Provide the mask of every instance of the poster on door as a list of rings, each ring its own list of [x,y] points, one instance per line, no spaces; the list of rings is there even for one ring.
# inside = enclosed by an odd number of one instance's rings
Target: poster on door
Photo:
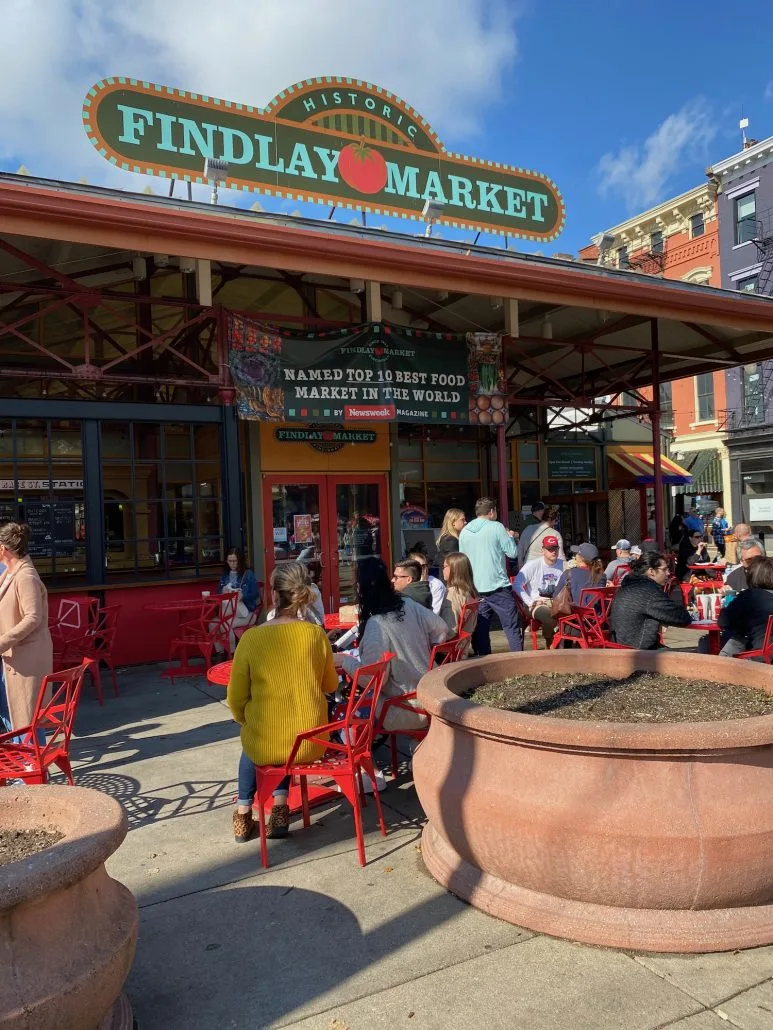
[[[313,543],[312,516],[308,514],[293,515],[294,531],[294,538],[295,544],[309,545]]]
[[[304,332],[275,327],[230,313],[229,318],[229,364],[237,392],[237,406],[241,418],[272,421],[309,422],[389,421],[452,424],[504,424],[506,407],[501,337],[490,334],[433,333],[379,323],[369,323],[349,328]]]

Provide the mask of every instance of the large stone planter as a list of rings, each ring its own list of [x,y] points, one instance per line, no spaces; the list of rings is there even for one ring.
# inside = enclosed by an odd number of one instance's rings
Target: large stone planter
[[[61,841],[23,861],[0,866],[0,1028],[10,1030],[131,1030],[131,1009],[121,991],[133,959],[138,925],[137,905],[128,889],[108,876],[103,863],[119,847],[127,832],[126,816],[118,802],[99,791],[62,786],[35,786],[20,788],[0,787],[0,827],[21,829],[54,827],[66,835]]]
[[[756,663],[680,653],[560,650],[493,656],[435,670],[422,678],[418,699],[432,715],[431,729],[414,757],[414,779],[428,822],[423,834],[422,855],[429,870],[444,886],[486,912],[533,930],[593,944],[658,951],[705,952],[773,943],[773,716],[721,722],[658,725],[583,722],[517,714],[476,705],[457,696],[473,687],[524,672],[582,670],[623,676],[638,669],[759,687],[773,694],[773,669]]]

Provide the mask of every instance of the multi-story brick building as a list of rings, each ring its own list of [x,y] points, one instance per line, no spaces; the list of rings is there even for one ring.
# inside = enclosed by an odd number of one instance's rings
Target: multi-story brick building
[[[721,284],[725,289],[773,295],[773,136],[761,142],[750,140],[741,151],[715,164],[709,171],[710,180],[717,193],[719,240],[722,275]],[[773,533],[773,361],[739,365],[727,371],[726,404],[722,416],[729,459],[733,519],[749,521],[757,532]],[[743,347],[738,347],[739,354],[743,362]]]
[[[580,251],[581,260],[708,286],[721,286],[719,228],[717,213],[717,192],[713,182],[708,182],[636,216],[595,236],[591,245]],[[715,504],[730,505],[730,459],[723,442],[726,400],[725,366],[720,366],[717,371],[662,384],[661,399],[664,412],[663,426],[671,433],[670,451],[677,461],[691,472],[693,479],[689,485],[673,487],[676,510],[682,510],[689,500],[696,498],[707,513]]]

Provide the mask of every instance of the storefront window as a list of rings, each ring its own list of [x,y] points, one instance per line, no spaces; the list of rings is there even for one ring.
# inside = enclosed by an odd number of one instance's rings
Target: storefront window
[[[215,425],[105,422],[101,426],[101,450],[103,462],[103,510],[107,576],[112,577],[144,575],[156,577],[160,574],[172,577],[208,574],[223,561],[223,514],[219,432]]]
[[[411,506],[427,512],[429,528],[440,529],[446,509],[453,507],[463,509],[469,518],[473,518],[475,502],[481,494],[483,444],[491,438],[474,427],[444,431],[435,429],[428,435],[426,429],[401,426],[398,450],[401,499],[401,507]]]
[[[39,572],[50,583],[76,584],[85,580],[85,555],[86,530],[81,425],[76,420],[17,419],[0,421],[0,521],[24,521],[30,526],[30,554]]]

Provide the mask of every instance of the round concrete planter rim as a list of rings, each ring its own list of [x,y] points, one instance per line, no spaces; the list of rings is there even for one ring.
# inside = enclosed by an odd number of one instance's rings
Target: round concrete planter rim
[[[481,736],[526,742],[541,746],[606,751],[700,752],[764,746],[773,743],[773,715],[709,722],[659,723],[627,723],[571,720],[542,715],[531,715],[487,707],[457,696],[471,688],[521,674],[529,675],[529,665],[540,665],[539,671],[576,672],[580,661],[582,671],[605,672],[654,671],[684,678],[698,678],[759,689],[773,695],[773,666],[741,660],[678,652],[562,649],[554,651],[497,654],[439,668],[425,675],[418,685],[418,700],[433,717]]]
[[[24,859],[0,866],[0,910],[31,901],[53,890],[66,888],[98,869],[119,847],[126,835],[128,827],[126,815],[120,803],[106,794],[93,789],[54,785],[37,785],[15,788],[7,787],[0,789],[0,826],[32,829],[54,827],[63,833],[64,837],[50,847]]]

